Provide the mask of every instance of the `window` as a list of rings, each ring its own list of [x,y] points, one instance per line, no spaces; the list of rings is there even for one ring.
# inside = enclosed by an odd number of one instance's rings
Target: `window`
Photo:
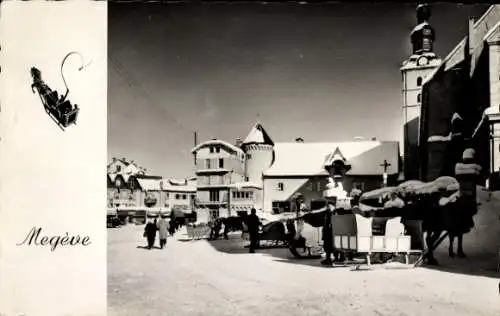
[[[417,96],[417,102],[420,103],[421,103],[421,96],[420,92]]]
[[[245,181],[249,181],[249,177],[245,177]]]
[[[219,218],[219,210],[212,210],[211,209],[210,214],[213,220],[214,219]]]
[[[186,200],[187,199],[187,195],[185,194],[183,194],[182,197],[183,200]]]
[[[317,182],[317,191],[320,192],[323,190],[323,186],[321,182]]]
[[[251,154],[246,154],[246,159],[251,159],[252,158]]]
[[[214,147],[210,146],[209,149],[210,149],[210,153],[214,153]]]
[[[205,160],[206,164],[206,169],[210,169],[211,167],[210,159],[207,159]]]
[[[121,167],[122,166],[118,165],[116,167],[116,172],[120,172],[121,171]]]
[[[219,160],[219,168],[224,168],[224,160],[225,159],[221,158]]]
[[[167,192],[165,196],[167,200],[168,198],[169,200],[169,193]]]
[[[211,202],[218,202],[220,201],[219,196],[219,191],[217,190],[210,190],[209,192],[210,196],[210,198],[209,196]]]
[[[273,212],[276,213],[290,212],[291,208],[291,203],[288,201],[273,201],[272,204]]]
[[[215,151],[216,153],[220,153],[220,147],[215,147]]]
[[[191,200],[195,200],[196,196],[195,194],[191,194],[190,198],[191,196]]]
[[[362,182],[353,182],[353,186],[352,187],[353,189],[357,189],[363,191],[364,191],[364,183]]]
[[[422,86],[422,80],[423,82],[422,77],[418,77],[417,80],[417,85],[418,87]]]
[[[245,198],[248,199],[249,199],[250,195],[249,192],[245,192]]]
[[[279,182],[277,186],[277,190],[280,191],[284,191],[284,186],[283,182]]]
[[[236,198],[236,193],[238,192],[232,192],[232,195],[233,199]]]
[[[180,194],[175,194],[175,199],[178,200],[182,197],[181,196]]]

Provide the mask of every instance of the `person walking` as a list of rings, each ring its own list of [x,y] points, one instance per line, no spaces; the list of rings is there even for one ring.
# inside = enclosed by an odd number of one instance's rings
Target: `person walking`
[[[169,228],[170,228],[168,223],[160,214],[160,218],[158,222],[157,221],[157,226],[159,234],[160,244],[160,248],[162,249],[166,246],[168,233],[169,233]]]
[[[260,220],[256,214],[256,210],[257,209],[253,208],[251,209],[251,213],[247,218],[247,224],[250,240],[250,247],[249,252],[251,253],[255,253],[255,249],[258,247],[259,237],[258,235],[259,233]]]
[[[157,228],[156,223],[156,219],[154,223],[150,220],[146,225],[145,228],[144,235],[147,239],[148,245],[148,249],[151,249],[153,246],[155,241]]]

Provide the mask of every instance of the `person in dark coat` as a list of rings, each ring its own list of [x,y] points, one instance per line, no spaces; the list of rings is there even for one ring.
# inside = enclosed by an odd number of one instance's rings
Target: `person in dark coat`
[[[331,258],[333,251],[333,233],[332,218],[334,211],[335,205],[335,201],[328,201],[324,219],[322,234],[323,246],[325,253],[325,259],[321,261],[321,265],[332,265],[333,263]]]
[[[250,247],[249,252],[251,253],[255,253],[255,249],[258,247],[259,239],[259,227],[261,224],[256,212],[255,208],[252,208],[251,213],[246,219],[250,240]]]
[[[146,225],[144,234],[147,239],[148,245],[148,249],[151,249],[153,246],[155,241],[157,229],[156,220],[155,218],[155,222],[149,221]]]

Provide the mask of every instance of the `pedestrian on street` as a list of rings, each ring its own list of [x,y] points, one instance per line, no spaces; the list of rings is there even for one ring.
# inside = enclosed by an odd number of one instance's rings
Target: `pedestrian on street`
[[[166,247],[168,233],[169,229],[169,225],[167,221],[160,215],[160,218],[158,222],[157,221],[157,226],[159,234],[160,244],[160,248],[163,249],[165,245]]]
[[[322,237],[323,242],[323,246],[325,253],[325,259],[321,261],[321,265],[332,265],[333,263],[331,258],[333,251],[333,235],[332,216],[334,211],[335,205],[335,201],[330,200],[327,204],[323,226]]]
[[[259,237],[259,227],[261,224],[259,219],[257,215],[256,214],[256,210],[257,209],[253,208],[251,209],[251,213],[247,218],[247,224],[250,240],[250,247],[249,252],[251,253],[255,253],[255,249],[258,247]]]
[[[157,228],[156,223],[156,218],[154,223],[150,220],[146,225],[145,228],[144,235],[147,239],[148,245],[148,249],[150,249],[154,246],[154,242],[155,242]]]

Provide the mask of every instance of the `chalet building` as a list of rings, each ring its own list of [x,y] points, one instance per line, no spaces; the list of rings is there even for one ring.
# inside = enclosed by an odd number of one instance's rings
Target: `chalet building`
[[[251,183],[245,183],[245,153],[238,145],[234,145],[224,141],[216,139],[212,139],[196,146],[192,151],[195,156],[195,172],[197,180],[196,205],[198,210],[205,210],[212,217],[226,216],[231,213],[235,214],[239,210],[249,209],[253,206],[253,202],[256,197]]]
[[[154,215],[160,212],[163,212],[168,214],[174,211],[189,213],[193,210],[194,201],[196,192],[196,178],[178,180],[170,179],[165,179],[159,176],[146,175],[146,169],[140,167],[132,161],[127,161],[125,158],[119,159],[114,158],[110,165],[108,165],[107,183],[108,191],[108,208],[117,209],[120,215],[134,215],[138,212],[146,212]]]
[[[442,175],[453,175],[453,167],[466,147],[475,148],[477,160],[484,170],[483,179],[487,178],[493,171],[498,173],[500,166],[500,128],[498,121],[500,110],[500,45],[499,37],[500,25],[500,5],[492,5],[479,20],[470,19],[468,33],[434,70],[425,77],[422,83],[422,90],[419,127],[418,160],[412,167],[419,171],[418,177],[412,174],[412,178],[420,178],[428,182]],[[425,40],[421,35],[420,40]]]
[[[375,140],[328,143],[309,143],[298,137],[295,142],[275,143],[260,123],[257,123],[242,142],[239,138],[234,144],[215,139],[199,144],[192,151],[196,158],[197,193],[196,200],[197,210],[208,210],[211,216],[236,215],[239,211],[248,212],[252,207],[268,212],[283,212],[295,210],[295,197],[300,194],[309,210],[322,207],[325,202],[323,194],[330,177],[334,177],[338,185],[344,192],[349,191],[354,187],[365,190],[378,188],[385,184],[390,185],[397,181],[400,170],[399,147],[398,142],[383,142]],[[339,169],[344,170],[340,178],[335,175]]]

